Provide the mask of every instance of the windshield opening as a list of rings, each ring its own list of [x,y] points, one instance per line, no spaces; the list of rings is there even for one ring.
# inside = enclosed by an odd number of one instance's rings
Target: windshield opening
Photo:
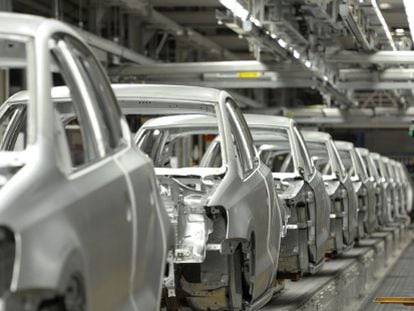
[[[306,145],[307,143],[308,150],[313,164],[319,172],[323,175],[332,175],[333,173],[332,164],[326,144],[323,142],[307,142]]]
[[[218,131],[213,129],[189,128],[184,128],[171,127],[157,129],[151,128],[143,130],[137,145],[153,160],[155,168],[192,168],[203,167],[202,160],[206,153],[210,145],[218,135]],[[223,163],[222,160],[220,144],[215,144],[216,146],[213,151],[212,159],[208,162],[210,167],[221,168]]]
[[[273,129],[271,130],[262,130],[259,132],[253,130],[253,135],[254,143],[259,152],[261,160],[270,168],[273,173],[291,173],[295,172],[295,162],[290,139],[287,129]]]

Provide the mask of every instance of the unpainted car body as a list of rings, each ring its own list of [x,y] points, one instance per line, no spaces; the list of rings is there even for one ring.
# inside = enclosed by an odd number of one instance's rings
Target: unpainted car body
[[[260,161],[244,119],[231,96],[227,92],[209,88],[163,85],[112,85],[124,113],[127,117],[144,115],[147,120],[139,129],[136,136],[136,142],[153,160],[161,188],[162,196],[176,231],[176,249],[170,265],[170,274],[166,281],[170,299],[176,296],[180,305],[186,304],[195,309],[225,310],[256,309],[266,303],[273,294],[279,254],[282,227],[279,202],[274,187],[271,171]],[[217,148],[206,148],[216,136],[219,142]]]
[[[409,217],[407,216],[406,205],[406,189],[404,185],[404,181],[401,177],[398,170],[398,166],[396,161],[392,159],[388,159],[388,172],[394,188],[395,198],[395,219],[399,221],[408,225],[409,221]]]
[[[405,165],[401,163],[397,163],[397,164],[399,171],[400,177],[403,183],[405,189],[406,203],[405,209],[408,215],[412,210],[413,206],[413,194],[414,196],[413,189],[413,183],[410,175]]]
[[[28,91],[14,96],[2,105],[0,113],[1,133],[0,170],[1,183],[0,198],[0,310],[39,310],[40,305],[69,310],[156,310],[160,303],[162,279],[166,258],[169,221],[160,199],[152,164],[146,156],[136,148],[103,70],[78,34],[61,22],[27,15],[0,13],[0,67],[25,66],[27,71]],[[52,89],[52,75],[61,74],[69,88]],[[56,106],[52,97],[65,98],[63,105]],[[77,116],[68,124],[66,114]],[[77,99],[67,102],[68,97]]]
[[[341,253],[353,246],[357,235],[357,199],[350,176],[346,171],[331,136],[327,133],[312,131],[302,131],[303,136],[313,163],[320,172],[322,174],[331,203],[331,235],[329,249],[330,253]]]
[[[367,174],[362,160],[357,153],[352,143],[343,141],[335,141],[335,144],[341,157],[343,163],[348,173],[351,177],[358,200],[358,234],[359,238],[365,237],[366,233],[370,234],[375,230],[376,222],[376,213],[375,209],[376,205],[374,184]]]
[[[372,158],[368,149],[359,147],[355,148],[363,163],[367,174],[373,184],[375,191],[375,223],[376,221],[375,227],[377,228],[384,225],[383,215],[382,214],[385,207],[383,205],[386,201],[384,188],[381,185],[380,177],[376,168],[373,158]]]
[[[380,185],[382,186],[384,195],[384,200],[383,204],[382,217],[380,218],[386,226],[394,222],[394,217],[395,213],[394,206],[394,190],[389,180],[388,170],[385,162],[386,158],[382,157],[379,153],[370,153],[371,156],[375,164],[376,169],[378,174],[380,178]]]
[[[326,191],[322,177],[311,163],[304,141],[293,120],[288,118],[282,117],[259,115],[252,115],[246,114],[246,119],[253,136],[254,142],[260,153],[261,158],[271,169],[279,197],[284,200],[288,215],[287,234],[282,240],[278,276],[297,277],[305,273],[315,273],[320,269],[323,263],[328,243],[330,228],[330,204],[328,195]]]

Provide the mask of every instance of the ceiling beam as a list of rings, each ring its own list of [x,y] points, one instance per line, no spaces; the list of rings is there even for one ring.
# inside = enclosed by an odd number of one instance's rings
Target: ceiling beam
[[[233,54],[229,51],[211,40],[205,37],[191,28],[182,26],[170,18],[153,9],[152,7],[139,4],[141,1],[133,0],[115,0],[117,1],[109,0],[113,5],[117,5],[124,9],[126,13],[133,15],[137,15],[144,19],[148,23],[168,33],[194,47],[201,49],[209,54],[213,54],[217,57],[227,59],[237,59],[237,56]]]
[[[331,63],[342,64],[374,64],[383,65],[387,64],[392,65],[397,65],[401,64],[414,65],[414,51],[380,51],[373,53],[362,53],[346,51],[342,51],[331,55],[327,58],[327,62]]]
[[[414,81],[408,81],[404,82],[396,81],[377,81],[379,82],[371,81],[367,81],[359,80],[361,81],[338,82],[337,84],[339,88],[345,89],[350,90],[348,89],[357,90],[393,90],[414,89]]]
[[[221,5],[219,1],[217,0],[201,0],[203,1],[197,0],[152,0],[151,4],[155,7],[220,7]]]
[[[223,80],[183,80],[177,79],[173,81],[157,80],[137,80],[140,82],[162,84],[169,84],[173,83],[176,85],[188,85],[208,87],[220,89],[256,89],[265,88],[269,89],[282,88],[309,88],[316,87],[316,82],[309,79],[294,79],[284,78],[284,79],[273,81],[275,80],[255,80],[251,79]],[[128,80],[128,82],[136,82],[132,80]],[[119,82],[119,81],[111,79],[114,82]]]
[[[73,27],[86,41],[90,46],[97,49],[105,52],[119,57],[122,59],[138,64],[151,64],[156,62],[154,60],[129,49],[114,42],[98,36],[86,31],[76,27]]]
[[[209,73],[249,72],[265,72],[269,71],[278,72],[282,72],[303,71],[302,66],[298,64],[286,63],[268,63],[252,60],[246,61],[231,61],[209,62],[168,63],[156,63],[145,65],[125,65],[113,68],[109,70],[110,75],[115,76],[168,75],[179,75],[192,74],[199,75]]]
[[[354,108],[344,110],[337,108],[328,108],[320,106],[321,107],[313,107],[309,108],[305,107],[295,108],[277,107],[273,108],[254,108],[248,112],[273,115],[282,115],[294,118],[296,122],[302,126],[317,126],[333,128],[377,129],[407,129],[414,117],[414,107],[402,109],[396,107]]]
[[[414,80],[414,68],[388,68],[380,71],[376,70],[362,69],[341,69],[339,74],[339,78],[341,82],[353,81],[360,80],[373,82],[394,81],[405,81]]]

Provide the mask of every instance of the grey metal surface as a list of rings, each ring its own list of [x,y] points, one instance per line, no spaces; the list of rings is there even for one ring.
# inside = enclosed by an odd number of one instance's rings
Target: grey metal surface
[[[7,41],[9,46],[15,40],[25,40],[27,56],[11,62],[6,51],[0,51],[0,65],[20,66],[22,60],[26,63],[28,84],[27,127],[24,132],[27,147],[23,150],[13,147],[16,143],[0,146],[0,172],[2,183],[0,190],[0,268],[0,279],[4,280],[7,270],[12,276],[11,280],[7,280],[0,297],[0,310],[38,309],[39,303],[54,297],[61,297],[66,301],[73,293],[71,284],[75,284],[75,295],[79,301],[77,310],[154,310],[160,305],[161,285],[165,264],[169,222],[160,198],[152,164],[146,156],[134,147],[131,134],[116,102],[107,78],[79,34],[69,27],[57,21],[18,14],[0,13],[1,44]],[[86,161],[77,162],[72,155],[73,148],[67,138],[65,125],[51,95],[52,82],[50,77],[52,71],[57,72],[65,71],[71,95],[80,89],[84,90],[74,105],[85,112],[76,120],[81,128],[91,120],[85,151],[91,146],[98,146],[96,156],[85,156]],[[101,123],[98,115],[116,118],[105,130],[114,135],[114,143],[107,150],[103,146],[108,140],[102,133]],[[50,58],[51,52],[62,53],[55,47],[70,38],[77,44],[63,52],[67,55],[52,65]],[[89,74],[72,76],[80,68],[72,61],[75,54],[93,73],[93,82]],[[87,100],[99,95],[102,103],[107,102],[108,111],[92,104],[95,100]],[[8,125],[2,136],[7,138],[15,136],[17,127]],[[0,110],[0,116],[10,107],[11,103],[4,103]],[[5,261],[4,255],[10,254],[15,249],[12,260]],[[5,248],[5,240],[11,247]]]
[[[334,63],[349,63],[372,64],[392,64],[396,65],[401,64],[414,64],[414,51],[381,51],[370,54],[345,51],[343,51],[333,55],[327,59],[327,62]]]
[[[253,309],[267,302],[273,293],[273,282],[277,269],[277,260],[279,256],[281,227],[280,203],[275,191],[271,171],[260,159],[253,146],[250,132],[241,114],[239,119],[234,117],[238,110],[230,95],[225,91],[196,87],[132,85],[114,86],[114,90],[125,114],[163,116],[146,121],[137,132],[136,139],[137,145],[141,148],[152,158],[162,191],[165,204],[173,207],[170,216],[173,223],[177,218],[177,243],[173,260],[175,275],[177,281],[177,297],[184,297],[178,304],[186,304],[195,309],[219,308],[226,309],[231,307],[236,309],[241,302],[234,299],[237,294],[233,291],[232,282],[241,282],[241,277],[245,278],[251,298],[244,298]],[[197,164],[181,161],[179,165],[171,165],[170,150],[174,149],[175,140],[181,137],[195,135],[213,134],[218,136],[221,145],[211,145],[204,152],[200,144],[200,160]],[[245,270],[238,280],[232,280],[232,266],[227,267],[227,255],[234,256],[240,246],[240,255],[252,260],[245,260],[252,265],[251,274]],[[198,236],[192,228],[181,235],[178,225],[189,227],[186,219],[195,215],[199,220],[199,232],[203,231],[205,239],[197,242],[187,237]],[[179,261],[182,250],[187,250],[196,244],[202,251],[197,252],[197,262],[194,253]],[[210,151],[221,155],[221,164],[216,164],[206,159]],[[211,220],[215,223],[206,236],[204,229]],[[152,133],[161,139],[147,145],[146,141],[151,139]],[[244,152],[240,147],[242,143],[246,146],[252,146],[251,153]],[[191,202],[195,202],[195,196],[200,203],[199,209],[191,208]],[[223,297],[217,304],[211,296],[214,291],[217,297]],[[186,209],[186,214],[173,214],[177,211]],[[200,263],[200,270],[195,270],[194,262]],[[227,297],[222,295],[227,287],[230,293]],[[230,274],[230,278],[222,278],[226,274]],[[240,276],[236,270],[233,275]]]
[[[267,306],[262,310],[356,310],[355,304],[358,299],[367,292],[374,281],[378,271],[382,269],[385,265],[385,259],[391,255],[385,253],[386,245],[391,240],[386,240],[386,236],[390,236],[392,233],[387,233],[375,238],[362,240],[361,244],[345,253],[339,257],[325,263],[324,267],[317,274],[304,278],[298,282],[287,282],[284,290],[275,296]]]
[[[400,305],[384,305],[372,302],[373,299],[377,297],[413,297],[414,291],[414,281],[413,283],[414,275],[413,263],[414,257],[414,242],[412,242],[389,273],[388,273],[379,287],[374,293],[367,297],[365,303],[361,306],[360,310],[369,311],[373,310],[377,311],[400,310],[412,310],[412,307],[407,307]]]
[[[279,263],[279,272],[300,273],[308,271],[312,273],[317,271],[324,260],[324,256],[328,246],[330,218],[330,201],[321,175],[312,164],[303,139],[298,130],[294,121],[290,118],[247,114],[246,119],[250,128],[254,135],[255,145],[264,147],[273,145],[277,151],[268,159],[267,163],[271,168],[280,197],[285,201],[289,216],[287,236],[282,239],[281,256]],[[281,139],[290,145],[289,153],[292,157],[293,163],[292,169],[288,169],[286,164],[280,167],[273,165],[275,159],[279,154]],[[281,184],[289,185],[285,190]],[[304,206],[309,214],[305,216]],[[308,268],[308,260],[311,263]],[[307,266],[303,267],[301,263]]]
[[[331,167],[330,172],[323,172],[326,186],[332,190],[328,189],[328,193],[331,192],[331,199],[336,200],[340,200],[342,205],[342,209],[344,213],[343,230],[344,243],[349,246],[353,245],[357,232],[357,208],[358,200],[352,184],[351,176],[345,172],[345,168],[334,143],[330,135],[326,133],[307,131],[301,131],[307,144],[312,158],[314,156],[320,156],[318,148],[325,150],[327,156],[329,156],[329,166]],[[345,194],[341,195],[342,189],[345,190]],[[315,145],[315,143],[321,144],[319,146]],[[322,158],[326,158],[325,154]]]

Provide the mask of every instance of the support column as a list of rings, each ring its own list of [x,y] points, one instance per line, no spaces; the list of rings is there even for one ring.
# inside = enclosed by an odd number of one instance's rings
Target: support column
[[[0,0],[0,11],[12,11],[12,4],[11,0]]]
[[[9,87],[10,83],[9,82],[9,70],[5,69],[7,70],[0,70],[0,106],[9,96],[10,89]]]

